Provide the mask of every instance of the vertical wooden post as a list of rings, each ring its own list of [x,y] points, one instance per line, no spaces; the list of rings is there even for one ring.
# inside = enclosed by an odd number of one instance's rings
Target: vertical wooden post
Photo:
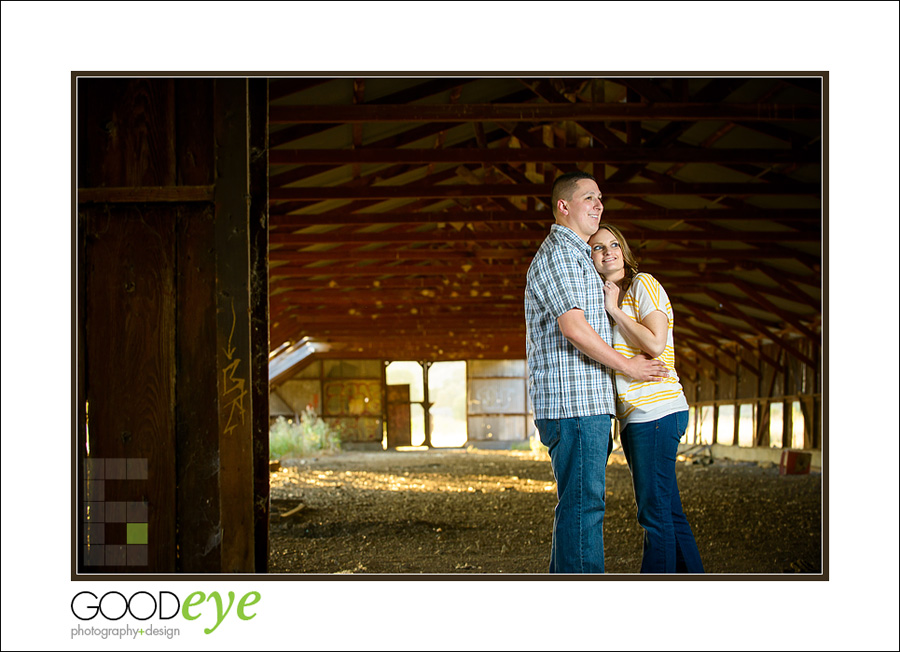
[[[268,79],[256,78],[248,81],[249,113],[249,148],[250,210],[249,227],[250,249],[250,316],[252,364],[251,369],[252,386],[253,426],[255,572],[265,572],[268,566],[269,474],[269,418],[268,357],[269,347],[268,280]]]
[[[739,446],[739,434],[741,405],[737,400],[740,390],[740,369],[741,365],[735,359],[734,380],[734,394],[735,398],[733,428],[733,437],[732,446]],[[735,353],[737,356],[742,355],[740,351],[736,350]]]
[[[809,448],[814,449],[821,449],[821,398],[822,394],[820,385],[821,381],[820,367],[821,363],[821,347],[819,342],[814,342],[813,347],[812,356],[816,364],[813,373],[812,391],[814,395],[811,401],[810,409],[811,413],[811,440]]]
[[[215,294],[214,206],[210,201],[179,205],[177,210],[176,233],[176,373],[175,392],[176,524],[176,571],[191,573],[219,572],[221,568],[221,538],[218,472],[219,468],[218,416],[215,358],[216,353]],[[177,79],[174,86],[176,184],[192,186],[211,186],[214,180],[214,155],[213,80]]]
[[[215,251],[213,247],[215,227],[214,207],[210,204],[181,207],[177,224],[177,296],[175,440],[177,496],[176,505],[177,534],[175,542],[178,549],[176,568],[178,572],[201,573],[220,572],[222,537],[220,517],[219,474],[220,469],[216,353],[216,323],[212,313],[215,302]],[[210,169],[212,160],[211,125],[208,158]]]
[[[792,432],[793,428],[792,419],[792,400],[788,399],[784,401],[783,418],[782,448],[791,448],[793,444],[793,437]],[[789,372],[791,364],[790,358],[786,357],[784,361],[784,390],[786,395],[791,394],[790,376]]]
[[[702,412],[702,408],[697,405],[699,399],[700,389],[700,381],[701,375],[699,371],[695,373],[694,394],[694,415],[693,442],[695,444],[699,443],[699,438],[698,431],[700,427],[699,423],[700,423]]]
[[[388,406],[388,388],[386,376],[386,370],[391,361],[388,360],[381,360],[381,388],[382,392],[381,396],[382,416],[382,445],[384,446],[387,440]]]
[[[431,420],[430,409],[431,405],[429,397],[428,384],[428,380],[429,370],[432,363],[424,360],[421,364],[423,371],[423,401],[424,425],[425,435],[423,445],[430,448],[432,447],[431,434]]]
[[[720,373],[717,366],[714,370],[714,375],[713,379],[714,385],[714,390],[713,394],[715,402],[713,406],[713,423],[712,444],[718,443],[718,432],[719,406],[718,401],[720,394]],[[715,351],[711,351],[711,355],[716,356]]]
[[[792,432],[793,428],[792,415],[792,410],[793,402],[789,400],[784,401],[783,416],[782,448],[791,448],[793,445],[793,436]]]
[[[252,356],[250,342],[249,167],[248,100],[248,79],[216,79],[214,91],[216,152],[215,205],[216,293],[216,355],[219,422],[221,520],[222,528],[222,571],[227,572],[250,572],[254,571],[253,449],[251,381]]]

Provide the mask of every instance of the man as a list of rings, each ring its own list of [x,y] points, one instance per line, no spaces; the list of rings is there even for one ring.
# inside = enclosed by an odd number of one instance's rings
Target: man
[[[557,484],[558,502],[555,510],[550,565],[550,573],[603,573],[604,565],[602,525],[605,508],[605,469],[612,446],[611,419],[615,412],[615,384],[611,367],[641,381],[659,380],[667,374],[662,362],[641,356],[629,359],[614,351],[609,344],[612,340],[600,279],[591,260],[591,249],[586,242],[598,229],[603,207],[598,183],[589,173],[571,172],[557,178],[551,190],[555,222],[528,269],[525,297],[529,389],[535,413],[535,421],[542,443],[548,447]]]

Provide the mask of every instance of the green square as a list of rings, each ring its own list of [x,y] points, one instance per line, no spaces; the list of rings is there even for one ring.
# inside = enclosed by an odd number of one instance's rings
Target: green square
[[[127,544],[148,544],[148,523],[127,523]]]

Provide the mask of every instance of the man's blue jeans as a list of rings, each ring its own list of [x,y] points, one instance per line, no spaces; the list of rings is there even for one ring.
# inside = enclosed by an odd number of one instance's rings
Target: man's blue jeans
[[[535,421],[542,443],[548,447],[553,471],[557,486],[558,503],[555,510],[550,565],[550,573],[604,573],[603,520],[605,509],[605,469],[612,447],[610,415],[555,420],[539,419]]]
[[[628,424],[621,433],[622,446],[632,474],[638,521],[644,529],[643,550],[641,573],[704,573],[698,549],[691,528],[683,511],[675,474],[675,464],[678,444],[685,431],[688,421],[688,411],[681,411],[651,422]]]

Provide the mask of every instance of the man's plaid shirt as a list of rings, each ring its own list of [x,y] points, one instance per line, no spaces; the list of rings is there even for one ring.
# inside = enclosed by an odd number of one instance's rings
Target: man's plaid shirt
[[[582,353],[562,335],[556,320],[564,313],[575,308],[583,310],[588,324],[608,343],[612,342],[611,330],[605,308],[601,280],[592,262],[590,247],[569,228],[554,223],[529,267],[525,294],[526,348],[529,371],[529,389],[536,419],[555,419],[616,414],[613,371]]]

